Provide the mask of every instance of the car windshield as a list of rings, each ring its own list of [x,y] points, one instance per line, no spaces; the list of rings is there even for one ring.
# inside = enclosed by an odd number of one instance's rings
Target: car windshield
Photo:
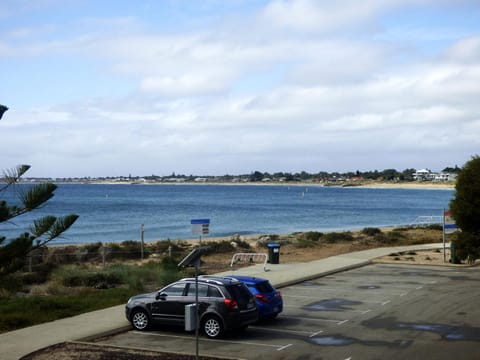
[[[275,291],[271,284],[267,281],[266,281],[255,284],[254,286],[257,290],[258,292],[263,293],[267,293]]]

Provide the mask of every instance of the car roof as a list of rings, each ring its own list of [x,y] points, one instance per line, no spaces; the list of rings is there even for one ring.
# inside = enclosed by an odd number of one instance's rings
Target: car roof
[[[248,276],[242,275],[230,275],[232,276],[227,276],[229,277],[243,282],[256,284],[267,281],[269,280],[263,278],[257,277]]]
[[[221,285],[228,285],[237,284],[242,280],[235,279],[231,277],[226,277],[210,275],[200,275],[202,276],[198,276],[198,281],[202,283]],[[195,278],[185,278],[180,280],[178,281],[195,281]]]

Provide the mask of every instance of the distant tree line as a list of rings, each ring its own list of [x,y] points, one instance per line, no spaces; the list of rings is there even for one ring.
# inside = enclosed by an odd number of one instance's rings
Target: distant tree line
[[[231,182],[235,181],[248,182],[258,182],[268,180],[279,182],[311,181],[328,182],[356,180],[373,180],[396,181],[414,181],[413,174],[417,171],[413,167],[402,171],[394,169],[375,170],[371,171],[331,172],[322,171],[315,173],[310,173],[305,171],[292,173],[288,172],[277,172],[273,173],[258,171],[254,171],[249,174],[213,176],[189,175],[179,174],[173,173],[168,176],[151,175],[143,176],[120,176],[71,178],[39,179],[44,181],[73,182],[86,182],[99,181],[116,182],[114,181],[127,182],[145,181],[154,182],[179,181],[190,182],[200,181],[217,182]],[[456,166],[443,168],[442,172],[458,174],[461,168]],[[40,180],[35,178],[27,178],[23,180]]]

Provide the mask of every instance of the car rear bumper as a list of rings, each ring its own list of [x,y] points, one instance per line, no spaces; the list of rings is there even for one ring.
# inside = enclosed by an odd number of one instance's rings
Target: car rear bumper
[[[256,322],[258,319],[259,314],[257,309],[251,309],[253,310],[244,311],[237,313],[231,313],[226,320],[225,326],[229,329],[233,329],[247,326]]]

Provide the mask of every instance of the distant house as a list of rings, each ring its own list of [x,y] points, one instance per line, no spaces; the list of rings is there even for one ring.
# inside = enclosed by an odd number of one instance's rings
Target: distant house
[[[456,179],[456,174],[452,173],[444,173],[446,172],[435,173],[428,169],[421,169],[412,174],[414,180],[419,181],[435,181],[439,182],[448,181],[452,181]]]
[[[453,173],[449,173],[442,172],[435,174],[434,181],[451,181],[455,180],[457,175]]]
[[[433,180],[435,176],[433,172],[428,169],[420,169],[422,170],[417,170],[416,172],[412,174],[414,179],[414,180],[421,181],[429,181]]]

